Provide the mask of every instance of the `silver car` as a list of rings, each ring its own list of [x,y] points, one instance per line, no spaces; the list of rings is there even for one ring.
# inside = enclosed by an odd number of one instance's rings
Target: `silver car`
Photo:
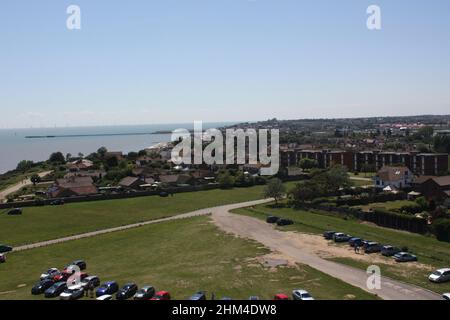
[[[442,268],[444,269],[439,269],[435,271],[429,276],[429,280],[433,282],[439,283],[444,282],[450,281],[450,268]]]

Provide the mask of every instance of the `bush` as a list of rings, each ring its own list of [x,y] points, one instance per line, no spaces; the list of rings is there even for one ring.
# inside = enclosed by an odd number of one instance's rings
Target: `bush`
[[[439,241],[443,241],[450,242],[450,219],[439,219],[434,222],[432,226],[432,230],[434,234]]]

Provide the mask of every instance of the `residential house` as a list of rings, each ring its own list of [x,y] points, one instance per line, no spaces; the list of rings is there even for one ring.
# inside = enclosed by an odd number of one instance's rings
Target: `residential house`
[[[406,187],[410,187],[414,177],[413,173],[406,167],[396,166],[384,166],[379,170],[377,174],[374,178],[374,186],[379,189],[384,189],[388,187],[397,189],[401,189]]]
[[[48,193],[50,197],[55,198],[59,198],[75,196],[82,196],[96,194],[98,193],[97,187],[93,183],[92,177],[84,177],[73,176],[63,179],[57,179],[54,185],[49,189]]]
[[[74,172],[80,171],[87,170],[91,169],[93,166],[93,162],[87,159],[81,159],[74,161],[67,164],[67,167],[69,171]]]
[[[164,184],[169,185],[175,186],[178,185],[191,185],[195,184],[195,178],[189,175],[181,174],[177,174],[175,175],[163,175],[159,176],[159,181]]]
[[[450,176],[423,176],[414,180],[413,187],[414,191],[421,193],[425,197],[429,200],[445,201],[450,199]]]
[[[119,182],[119,186],[125,189],[126,190],[137,190],[141,189],[141,186],[151,184],[155,182],[154,179],[149,178],[147,179],[142,179],[138,177],[133,177],[129,176],[124,178]]]

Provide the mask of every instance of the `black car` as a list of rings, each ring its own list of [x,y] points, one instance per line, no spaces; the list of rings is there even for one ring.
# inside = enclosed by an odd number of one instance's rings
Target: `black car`
[[[327,231],[323,233],[323,237],[327,240],[331,240],[333,239],[333,235],[337,232],[333,231]]]
[[[46,290],[45,291],[45,297],[48,298],[53,298],[58,296],[67,289],[67,285],[66,282],[58,282],[54,284]]]
[[[128,284],[127,284],[121,289],[117,292],[116,297],[117,300],[125,300],[130,298],[134,296],[138,290],[138,288],[136,284],[132,283]]]
[[[60,205],[64,205],[64,200],[55,200],[53,201],[49,204],[56,206]]]
[[[53,285],[54,285],[54,281],[50,279],[45,279],[41,281],[40,281],[33,286],[31,290],[31,293],[34,295],[38,295],[43,293],[49,288]]]
[[[168,193],[163,191],[164,192],[160,192],[159,196],[162,197],[167,197],[170,195]]]
[[[4,245],[0,245],[0,253],[4,253],[12,251],[14,249],[10,246]]]
[[[138,290],[134,296],[134,300],[150,300],[155,294],[155,288],[152,286],[145,286]]]
[[[14,209],[9,210],[7,214],[10,215],[21,215],[22,213],[22,209],[18,208],[14,208]]]
[[[280,219],[279,217],[273,216],[268,216],[266,220],[267,223],[277,223]]]
[[[277,221],[277,225],[280,226],[285,226],[294,224],[294,222],[292,220],[288,219],[280,219]]]
[[[395,247],[388,245],[384,246],[383,246],[381,250],[381,254],[384,256],[390,257],[393,256],[398,253],[401,252],[400,248]]]
[[[371,242],[364,246],[364,252],[369,254],[370,253],[376,253],[381,251],[383,247],[383,246],[376,242]]]
[[[206,300],[206,293],[204,291],[200,291],[196,293],[189,298],[189,300],[193,301],[197,301]]]
[[[66,266],[66,268],[73,265],[77,266],[80,270],[85,270],[87,267],[86,262],[82,260],[76,260],[74,261],[70,264]]]

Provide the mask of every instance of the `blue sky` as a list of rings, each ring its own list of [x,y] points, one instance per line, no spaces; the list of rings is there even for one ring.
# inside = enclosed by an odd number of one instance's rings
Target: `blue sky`
[[[448,114],[450,107],[450,1],[362,0],[163,0],[106,1],[102,0],[44,0],[38,1],[2,0],[0,4],[0,128],[23,127],[167,123],[184,123],[196,120],[211,121],[260,120],[275,117],[281,119],[426,114]],[[366,27],[366,8],[372,4],[380,5],[382,12],[382,31],[369,31]],[[66,8],[71,4],[79,5],[82,13],[82,30],[70,31],[66,28]]]

